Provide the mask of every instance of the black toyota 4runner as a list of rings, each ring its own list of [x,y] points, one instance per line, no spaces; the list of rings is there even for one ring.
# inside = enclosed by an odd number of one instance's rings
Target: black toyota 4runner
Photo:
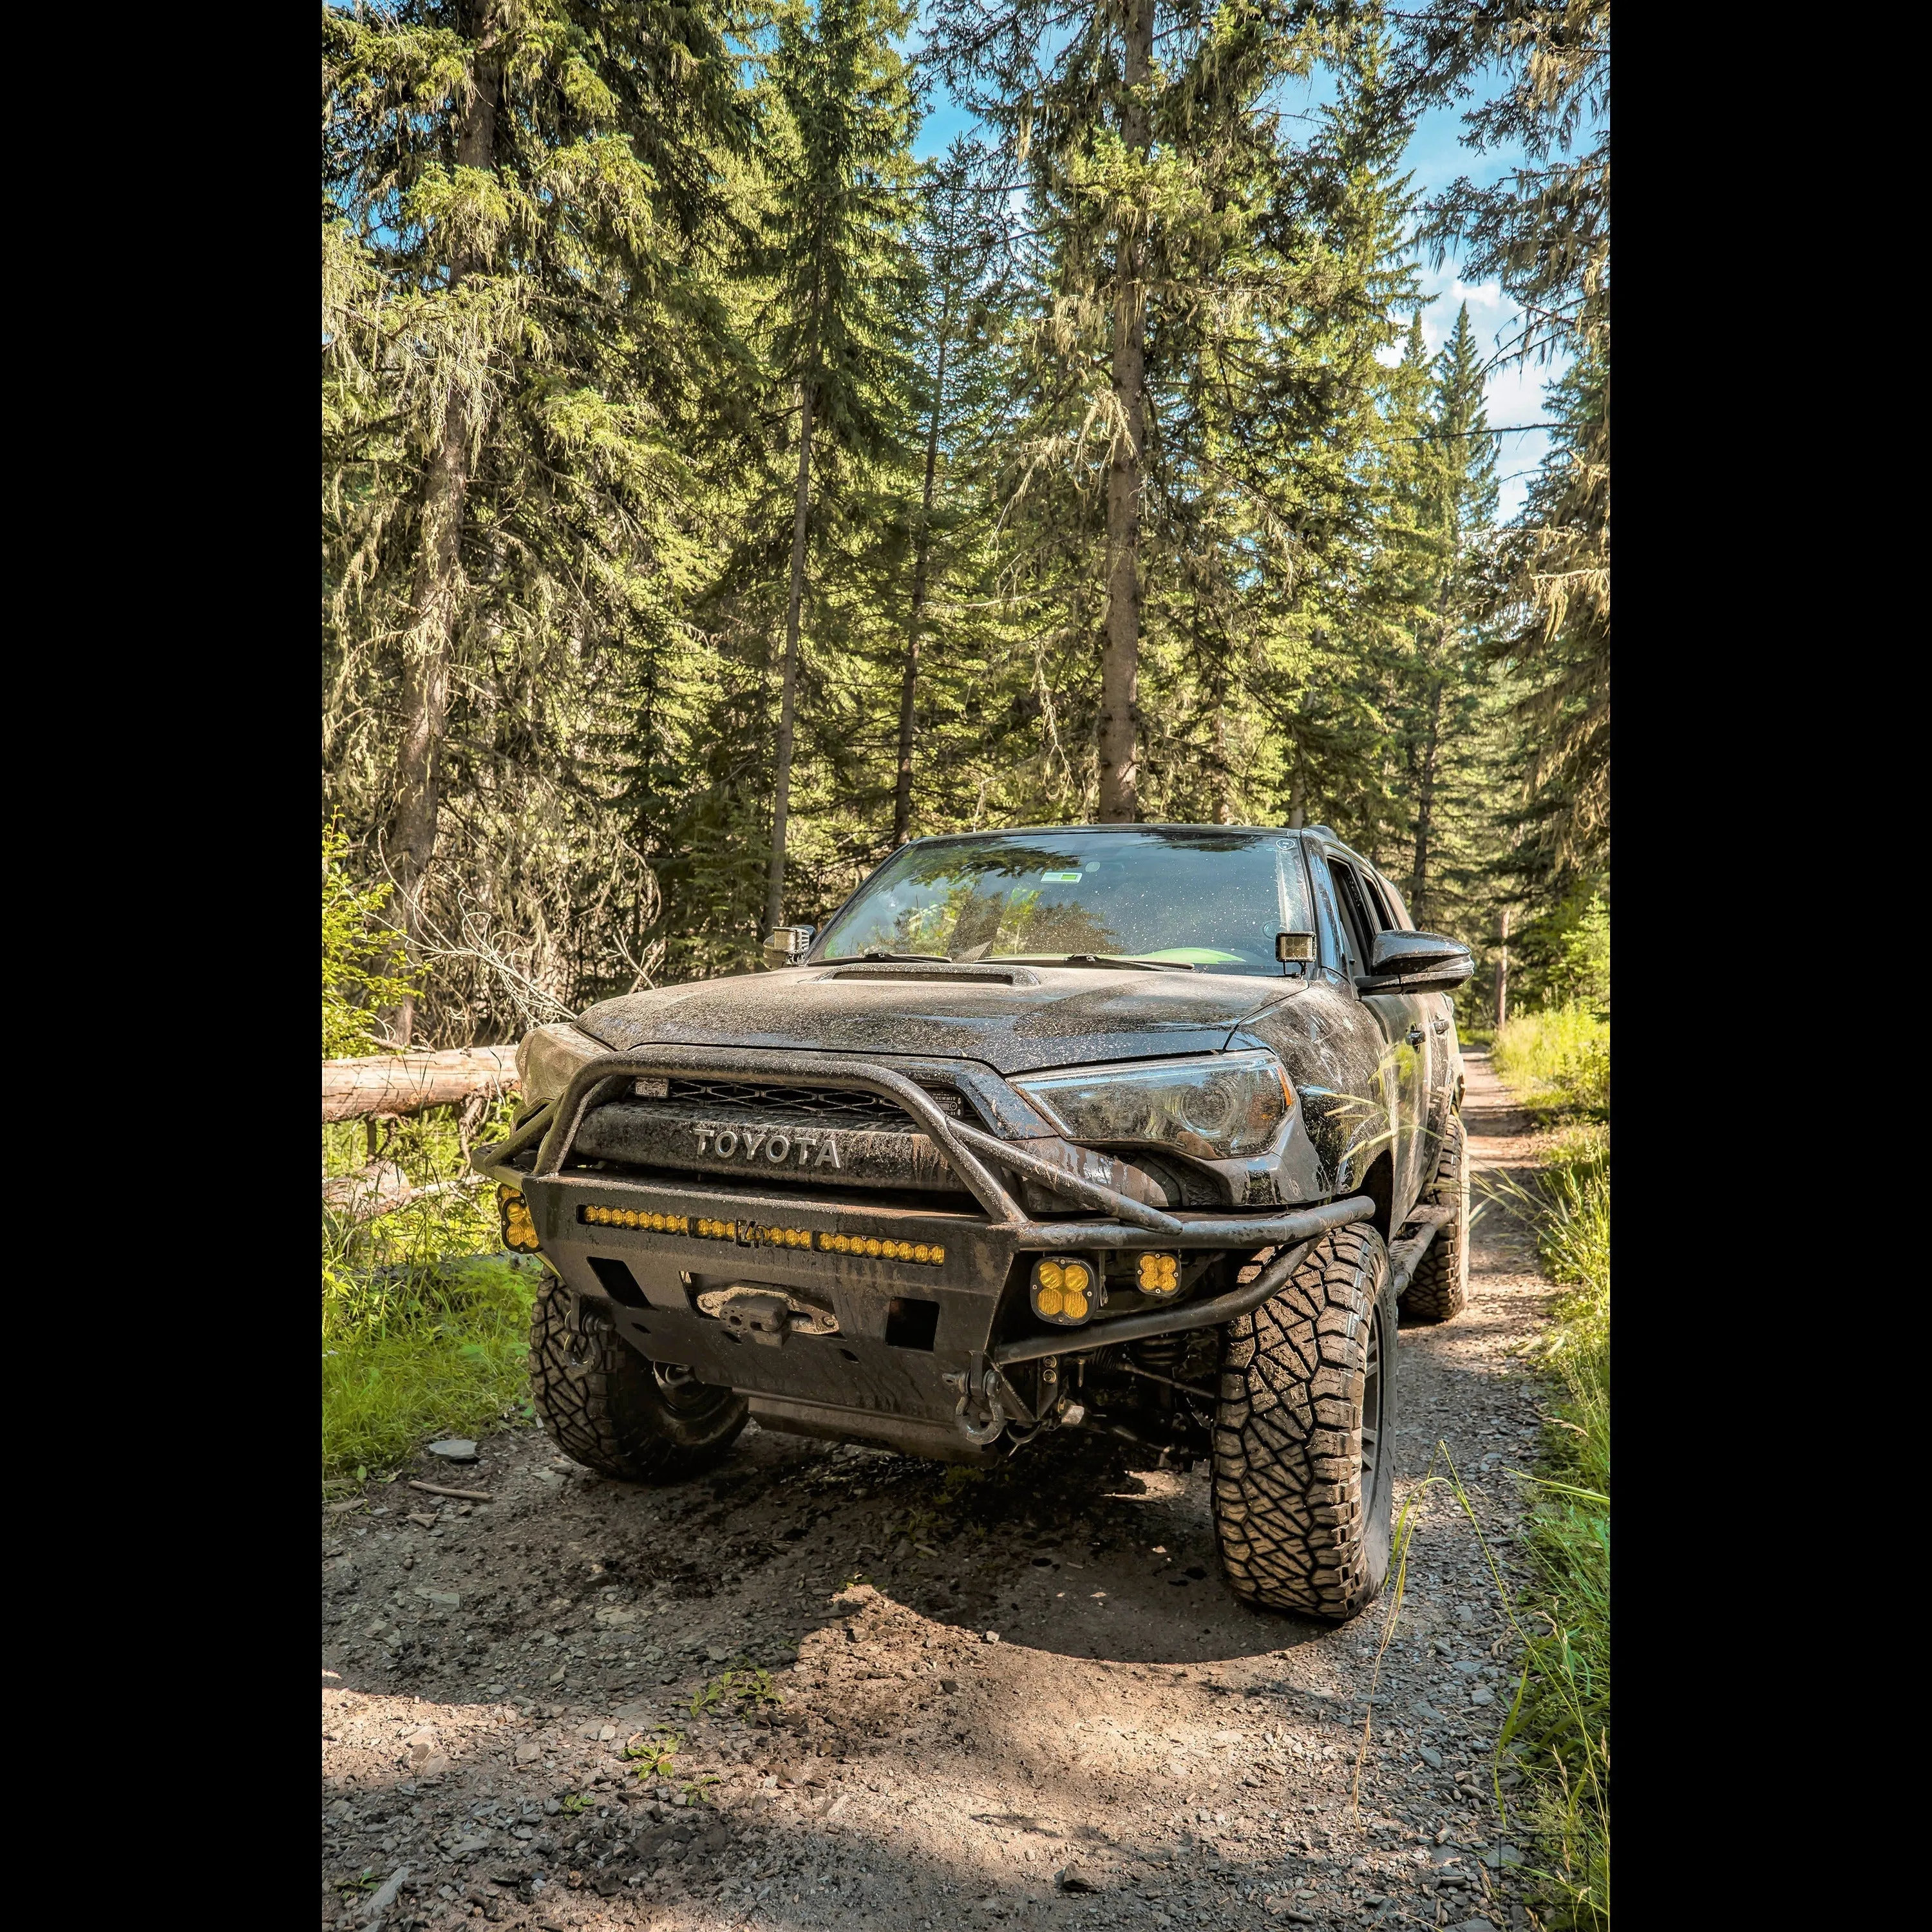
[[[968,1461],[1008,1454],[1047,1431],[1099,1430],[1172,1460],[1210,1457],[1216,1532],[1230,1584],[1249,1601],[1339,1619],[1374,1598],[1389,1561],[1398,1320],[1452,1317],[1466,1298],[1467,1204],[1460,1054],[1448,994],[1472,970],[1464,946],[1414,928],[1390,883],[1326,830],[1133,825],[1022,829],[922,840],[895,851],[826,924],[771,935],[771,971],[626,995],[528,1036],[518,1052],[526,1112],[476,1165],[499,1183],[506,1241],[548,1264],[533,1329],[533,1394],[549,1432],[573,1458],[616,1478],[653,1482],[685,1478],[722,1458],[746,1423]]]

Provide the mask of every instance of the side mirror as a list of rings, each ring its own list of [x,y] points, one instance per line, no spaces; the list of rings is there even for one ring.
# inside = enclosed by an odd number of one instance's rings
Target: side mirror
[[[1275,950],[1276,959],[1282,963],[1312,962],[1316,956],[1316,936],[1311,933],[1281,932],[1276,934]]]
[[[763,950],[766,966],[773,969],[797,963],[803,959],[815,935],[816,926],[804,925],[776,928],[765,938]]]
[[[1432,933],[1396,931],[1378,933],[1371,944],[1370,980],[1398,981],[1402,991],[1450,990],[1466,981],[1474,972],[1474,962],[1468,948],[1452,939]]]

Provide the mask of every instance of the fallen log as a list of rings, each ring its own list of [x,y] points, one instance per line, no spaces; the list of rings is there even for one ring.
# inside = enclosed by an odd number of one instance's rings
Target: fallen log
[[[324,1123],[370,1116],[398,1117],[440,1105],[464,1102],[478,1094],[494,1097],[518,1087],[514,1048],[508,1046],[488,1046],[322,1061],[322,1119]]]

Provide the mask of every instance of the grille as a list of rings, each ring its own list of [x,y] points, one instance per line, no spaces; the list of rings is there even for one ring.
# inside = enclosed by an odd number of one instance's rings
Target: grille
[[[733,1082],[674,1079],[669,1082],[668,1100],[730,1113],[751,1114],[760,1118],[779,1118],[828,1126],[847,1126],[878,1132],[917,1132],[920,1127],[891,1098],[866,1091]],[[942,1112],[954,1118],[964,1118],[964,1106],[958,1094],[943,1090],[929,1092],[929,1096]]]

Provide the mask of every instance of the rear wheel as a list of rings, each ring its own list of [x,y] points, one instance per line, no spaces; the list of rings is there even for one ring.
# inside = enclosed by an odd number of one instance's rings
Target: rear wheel
[[[746,1402],[732,1390],[699,1382],[687,1369],[646,1360],[623,1340],[607,1311],[552,1280],[538,1298],[532,1317],[531,1376],[533,1402],[549,1436],[569,1456],[586,1466],[620,1479],[653,1483],[674,1482],[700,1472],[722,1459],[748,1420]]]
[[[1222,1566],[1235,1594],[1256,1604],[1340,1622],[1360,1612],[1376,1598],[1389,1566],[1393,1475],[1396,1316],[1385,1246],[1374,1229],[1358,1224],[1334,1231],[1317,1244],[1277,1295],[1224,1329],[1220,1396],[1214,1439],[1213,1508]]]
[[[1460,1115],[1452,1111],[1448,1113],[1433,1178],[1422,1196],[1421,1205],[1453,1208],[1454,1212],[1432,1238],[1399,1303],[1401,1316],[1417,1322],[1432,1323],[1449,1320],[1463,1310],[1468,1300],[1469,1185],[1465,1130]]]

